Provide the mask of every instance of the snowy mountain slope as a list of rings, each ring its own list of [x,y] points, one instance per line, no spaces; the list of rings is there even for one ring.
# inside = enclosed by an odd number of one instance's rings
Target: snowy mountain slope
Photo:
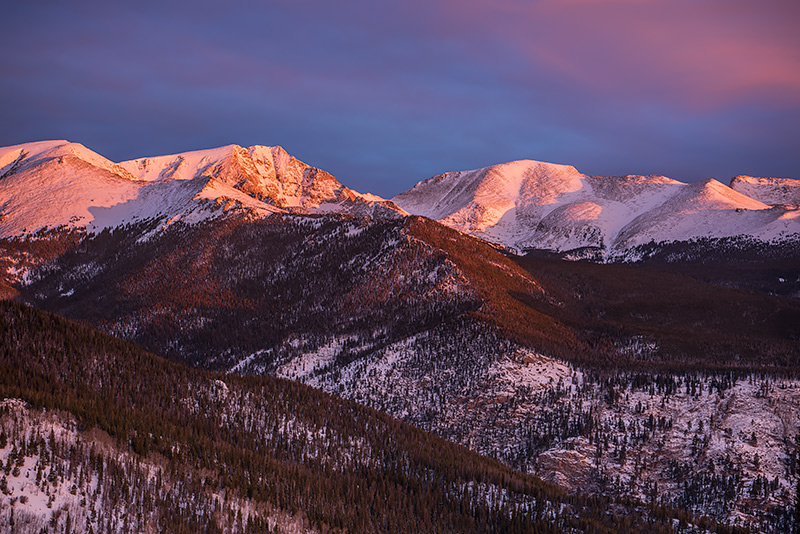
[[[735,177],[731,180],[730,187],[735,190],[767,204],[772,205],[788,204],[793,205],[800,205],[800,180],[784,178],[761,178],[741,175]]]
[[[362,195],[345,187],[330,174],[302,163],[279,147],[252,147],[247,149],[234,145],[207,150],[114,163],[81,145],[64,141],[46,141],[0,148],[0,237],[15,236],[34,232],[46,227],[68,226],[97,231],[147,219],[192,222],[214,217],[233,209],[244,209],[259,216],[289,211],[304,213],[345,213],[360,216],[399,217],[404,213],[391,203],[373,195]]]
[[[459,230],[486,237],[490,240],[518,240],[531,219],[543,216],[553,207],[559,195],[581,190],[582,186],[577,171],[572,167],[529,161],[517,161],[476,170],[444,174],[419,183],[409,191],[394,198],[394,202],[410,213],[427,216]]]
[[[199,492],[191,486],[198,475],[187,469],[170,472],[154,458],[143,458],[127,447],[121,446],[108,434],[96,428],[86,430],[71,414],[45,409],[34,409],[18,398],[5,398],[0,401],[0,427],[8,431],[5,446],[0,447],[0,461],[14,468],[1,479],[5,481],[4,493],[9,496],[0,503],[0,530],[22,534],[44,532],[122,532],[133,529],[138,532],[154,532],[165,523],[187,525],[198,530],[211,523],[223,532],[244,532],[230,521],[209,520],[210,510],[219,510],[219,493],[208,489]],[[302,526],[302,520],[285,512],[262,514],[252,501],[229,494],[224,507],[227,516],[241,515],[247,521],[281,526],[285,532],[314,532]],[[186,509],[186,514],[176,514],[169,509]]]
[[[85,226],[95,219],[89,209],[111,208],[136,197],[140,186],[132,175],[114,164],[82,146],[64,141],[40,142],[0,149],[0,163],[5,163],[0,180],[0,235],[7,236],[34,231],[45,226],[74,225]]]
[[[54,158],[76,158],[92,166],[99,168],[126,179],[131,180],[135,179],[132,175],[128,174],[122,167],[78,143],[71,143],[65,140],[55,140],[51,141],[34,142],[0,148],[0,178],[3,178],[25,167],[29,167],[36,163],[45,162]]]
[[[190,221],[202,219],[235,207],[244,207],[266,215],[280,210],[247,195],[221,181],[209,176],[181,180],[168,177],[158,180],[148,181],[127,171],[122,165],[115,164],[81,145],[64,141],[51,141],[13,146],[0,149],[0,163],[4,163],[0,185],[0,236],[13,236],[34,232],[45,227],[69,226],[94,231],[149,219],[172,221],[179,219]]]
[[[619,253],[632,246],[653,241],[682,241],[704,236],[721,237],[744,234],[765,240],[784,238],[800,231],[797,208],[770,206],[715,181],[687,184],[659,175],[642,176],[634,175],[611,177],[585,175],[570,166],[522,160],[469,171],[447,173],[418,183],[410,190],[395,197],[392,201],[410,213],[430,217],[456,229],[520,251],[535,249],[566,251],[590,247],[609,253]]]
[[[211,177],[256,199],[276,207],[303,213],[328,212],[334,211],[348,213],[365,214],[370,211],[396,216],[401,211],[389,202],[374,195],[363,195],[344,186],[330,174],[320,169],[312,167],[291,156],[281,147],[253,146],[246,149],[236,145],[172,155],[124,161],[120,165],[140,179],[152,182],[167,179],[187,180],[203,176]]]
[[[800,231],[800,211],[772,207],[736,191],[714,179],[686,185],[661,205],[636,217],[616,234],[613,244],[614,249],[623,249],[653,241],[682,241],[705,237],[728,237],[740,235],[747,235],[766,241],[787,237],[790,233]]]
[[[757,532],[784,532],[794,492],[792,466],[795,424],[800,408],[800,381],[787,379],[745,380],[723,383],[720,379],[691,376],[670,383],[669,389],[656,385],[657,379],[634,374],[606,380],[517,346],[498,343],[479,348],[457,336],[457,350],[464,351],[464,361],[458,363],[444,346],[451,343],[442,334],[426,333],[403,341],[337,368],[334,355],[313,354],[278,369],[276,373],[381,409],[480,452],[498,458],[524,472],[531,472],[572,491],[632,495],[639,499],[682,507]],[[412,355],[421,348],[434,354],[433,365]]]

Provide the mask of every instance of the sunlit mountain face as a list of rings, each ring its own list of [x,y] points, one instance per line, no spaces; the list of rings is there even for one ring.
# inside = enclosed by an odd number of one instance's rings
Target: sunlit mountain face
[[[767,242],[794,239],[798,231],[796,193],[799,180],[755,179],[735,178],[729,187],[715,180],[687,184],[659,175],[640,176],[630,175],[613,177],[584,175],[572,167],[525,160],[470,171],[447,173],[418,183],[410,190],[394,198],[395,203],[409,212],[430,217],[461,231],[473,234],[518,252],[536,249],[563,253],[582,249],[595,251],[603,257],[621,256],[645,244],[723,237],[744,236]],[[764,202],[744,193],[749,192],[768,201]]]

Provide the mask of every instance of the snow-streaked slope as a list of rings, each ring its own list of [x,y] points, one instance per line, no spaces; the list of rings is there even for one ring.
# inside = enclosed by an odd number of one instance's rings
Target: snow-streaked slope
[[[409,213],[430,217],[456,229],[517,250],[536,249],[567,251],[589,247],[612,253],[652,241],[681,241],[701,237],[724,237],[744,234],[767,240],[785,237],[800,232],[798,212],[787,207],[775,208],[713,180],[690,185],[659,175],[632,175],[611,177],[584,175],[573,167],[527,160],[522,160],[469,171],[447,173],[421,182],[392,200]]]
[[[65,140],[35,142],[5,147],[0,147],[0,178],[36,163],[44,162],[56,158],[76,158],[90,165],[104,170],[129,180],[135,180],[134,176],[129,174],[119,165],[109,160],[78,143],[71,143]]]
[[[782,178],[763,178],[740,175],[733,178],[730,185],[731,188],[741,193],[770,205],[779,205],[783,204],[796,205],[800,205],[800,180],[796,179]]]
[[[712,179],[687,185],[661,205],[636,217],[617,234],[613,244],[617,250],[650,242],[679,241],[705,237],[728,237],[740,235],[747,235],[767,241],[787,236],[791,231],[800,231],[797,219],[787,218],[785,210],[771,207],[759,201],[737,192],[715,180]]]
[[[150,219],[193,222],[222,213],[227,209],[244,207],[263,215],[281,210],[251,197],[223,182],[209,176],[188,177],[180,179],[169,176],[148,180],[150,176],[136,175],[128,171],[125,166],[112,162],[81,145],[64,141],[45,141],[0,149],[0,161],[3,165],[0,181],[0,236],[14,236],[34,232],[45,227],[54,228],[61,226],[84,228],[89,232]]]
[[[52,228],[63,226],[83,228],[90,232],[148,219],[193,222],[241,208],[259,215],[281,212],[320,213],[339,212],[362,216],[399,216],[404,213],[391,203],[373,195],[361,195],[345,187],[327,172],[309,166],[286,153],[282,148],[256,146],[248,149],[235,145],[174,155],[138,159],[117,164],[79,144],[62,141],[45,141],[0,148],[0,237],[16,236],[35,232],[45,227]]]
[[[236,145],[230,145],[223,147],[171,155],[137,159],[119,164],[140,179],[153,182],[169,179],[186,180],[202,177],[211,177],[253,198],[273,206],[303,213],[324,213],[333,211],[363,215],[370,215],[377,211],[384,215],[401,214],[400,210],[387,201],[374,195],[363,195],[344,186],[329,173],[306,164],[290,155],[281,147],[254,146],[247,148]]]

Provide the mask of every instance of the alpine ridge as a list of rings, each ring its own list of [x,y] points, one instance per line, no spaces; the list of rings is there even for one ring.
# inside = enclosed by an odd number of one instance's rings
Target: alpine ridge
[[[636,247],[651,243],[686,241],[701,238],[722,238],[746,236],[767,242],[789,240],[800,235],[800,211],[797,204],[800,180],[778,179],[734,178],[731,188],[713,179],[689,184],[658,175],[597,176],[582,174],[573,167],[528,160],[521,160],[470,171],[449,172],[421,182],[392,200],[409,213],[429,217],[460,231],[469,233],[517,252],[523,252],[535,249],[557,252],[591,251],[603,259],[623,257]]]
[[[375,195],[363,195],[344,186],[330,174],[299,161],[280,147],[255,146],[248,148],[233,145],[212,149],[115,163],[79,144],[62,141],[46,141],[0,148],[0,236],[13,236],[33,233],[44,228],[71,227],[85,229],[90,232],[148,220],[196,222],[233,210],[244,211],[260,216],[276,213],[340,213],[395,218],[403,214],[395,205]]]
[[[279,147],[229,145],[217,148],[115,163],[79,144],[61,140],[30,143],[0,148],[0,237],[20,236],[48,228],[71,227],[93,232],[148,220],[194,223],[232,211],[243,211],[259,218],[273,213],[318,214],[334,213],[392,219],[412,214],[424,216],[517,253],[535,250],[606,260],[636,260],[641,254],[636,250],[653,244],[744,237],[766,243],[797,241],[800,234],[800,179],[736,176],[728,187],[715,179],[689,184],[659,175],[596,176],[584,174],[571,166],[528,160],[515,161],[470,171],[450,172],[425,180],[390,200],[351,190],[326,171],[307,165]]]
[[[770,205],[800,205],[800,180],[796,180],[783,178],[761,178],[741,175],[733,178],[731,181],[730,187],[735,190]]]

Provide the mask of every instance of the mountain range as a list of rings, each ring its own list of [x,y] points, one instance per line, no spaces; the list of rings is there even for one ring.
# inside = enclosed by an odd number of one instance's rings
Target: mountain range
[[[712,179],[690,184],[657,175],[595,176],[582,174],[573,167],[526,160],[512,162],[471,171],[446,173],[418,183],[411,189],[395,197],[393,201],[408,212],[429,217],[460,231],[472,234],[519,252],[537,249],[564,252],[586,249],[597,251],[606,257],[620,256],[640,245],[706,238],[719,238],[746,235],[766,242],[796,239],[800,229],[800,180],[740,177],[734,178],[730,187]]]
[[[222,386],[273,388],[272,382],[248,382],[238,374],[288,378],[368,407],[497,460],[519,472],[547,479],[574,498],[577,491],[603,497],[608,517],[630,519],[633,530],[789,532],[792,527],[800,390],[800,239],[798,235],[797,180],[736,177],[729,187],[714,181],[686,184],[658,176],[595,177],[581,174],[571,167],[524,161],[431,178],[390,200],[351,191],[326,172],[301,163],[278,147],[230,147],[114,163],[79,145],[55,140],[0,149],[0,290],[3,296],[80,322],[80,339],[95,339],[88,326],[191,368],[222,374],[192,375],[209,395]],[[4,345],[19,347],[3,364],[10,374],[6,394],[31,404],[27,408],[11,400],[5,413],[40,426],[41,394],[14,388],[14,376],[62,377],[70,373],[24,360],[23,353],[39,351],[53,321],[59,332],[73,328],[48,315],[11,308],[6,313],[24,318],[5,331]],[[228,448],[245,439],[238,433],[242,394],[230,403],[214,393],[221,419],[190,424],[232,429]],[[70,377],[70,394],[97,404],[129,402],[104,389],[100,400],[90,377]],[[636,516],[625,503],[716,520],[700,529],[696,520],[656,521],[654,515]],[[621,523],[591,527],[594,510],[568,512],[567,531],[621,531]],[[303,442],[276,441],[270,454],[297,451],[290,461],[314,459],[303,447],[328,431],[316,427]],[[365,518],[333,513],[335,502],[314,517],[319,530],[364,523]],[[156,431],[139,427],[116,444],[122,452],[148,462],[155,459],[134,435]],[[86,424],[86,410],[48,397],[48,406],[67,412],[58,425]],[[64,346],[93,369],[105,356],[72,340]],[[291,528],[312,530],[300,507],[280,508]],[[178,385],[147,392],[159,406],[170,406]],[[359,436],[335,438],[353,459],[359,456]],[[246,487],[224,513],[247,509],[253,502]],[[453,484],[447,469],[433,457],[431,478]],[[342,411],[329,397],[314,397],[318,411]],[[280,401],[278,421],[292,421],[293,404]],[[210,515],[214,478],[198,513]],[[134,393],[134,370],[118,380]],[[116,367],[137,366],[114,354]],[[176,426],[189,415],[168,412]],[[591,258],[602,262],[565,261],[559,257]],[[103,430],[119,436],[122,430],[107,423]],[[117,525],[126,513],[110,507]],[[250,402],[262,407],[264,401],[252,392]],[[193,475],[173,464],[178,477]],[[376,512],[369,521],[386,520]]]
[[[420,182],[390,201],[371,194],[360,194],[344,186],[330,174],[301,162],[278,147],[228,145],[220,148],[114,163],[81,145],[64,141],[50,141],[0,148],[0,235],[9,236],[65,225],[97,230],[148,219],[198,221],[226,209],[241,208],[257,213],[337,213],[384,218],[420,215],[520,253],[532,250],[593,253],[601,259],[622,258],[644,244],[744,236],[771,243],[795,240],[800,236],[800,180],[736,176],[729,187],[713,179],[688,184],[659,175],[594,176],[582,174],[571,166],[521,160],[470,171],[450,172]]]

